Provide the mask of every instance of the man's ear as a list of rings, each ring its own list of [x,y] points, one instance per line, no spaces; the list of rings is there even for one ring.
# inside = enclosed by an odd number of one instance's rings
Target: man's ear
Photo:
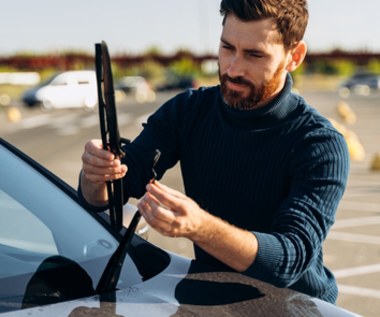
[[[301,41],[296,44],[296,46],[291,49],[289,53],[290,55],[290,60],[287,65],[285,69],[289,72],[292,72],[299,67],[302,63],[306,55],[307,51],[307,46],[305,41]]]

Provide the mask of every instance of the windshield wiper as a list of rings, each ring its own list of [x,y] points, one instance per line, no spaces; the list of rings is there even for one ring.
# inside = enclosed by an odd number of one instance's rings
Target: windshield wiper
[[[95,44],[95,57],[97,81],[100,123],[103,148],[112,152],[116,157],[120,158],[126,155],[121,147],[131,141],[120,138],[118,126],[111,65],[107,44],[103,41]],[[131,241],[142,214],[137,210],[124,235],[118,247],[110,258],[96,288],[96,293],[99,294],[115,290],[120,275],[121,269]],[[107,187],[109,202],[111,225],[119,232],[123,226],[123,184],[122,179],[107,182]],[[157,149],[154,154],[152,165],[152,171],[153,177],[151,181],[154,181],[157,175],[155,170],[155,166],[161,154]]]
[[[95,57],[97,84],[98,95],[99,115],[102,142],[103,144],[103,148],[108,150],[114,154],[117,158],[121,158],[125,156],[122,145],[130,142],[129,140],[120,138],[118,126],[112,72],[110,59],[106,43],[104,42],[95,44]],[[122,230],[123,195],[123,182],[122,178],[117,180],[107,182],[107,187],[111,225],[118,231]]]

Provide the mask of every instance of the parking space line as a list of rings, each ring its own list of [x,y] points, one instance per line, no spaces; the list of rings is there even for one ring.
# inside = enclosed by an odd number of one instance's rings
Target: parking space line
[[[375,225],[380,224],[380,216],[375,216],[371,217],[364,217],[345,219],[341,220],[337,220],[333,227],[334,229],[343,228],[348,228],[364,226],[369,225]]]
[[[352,295],[356,296],[369,297],[380,299],[380,291],[378,290],[360,287],[352,286],[348,285],[340,284],[338,285],[339,291],[339,293],[344,294]]]
[[[99,125],[99,118],[98,114],[94,114],[94,115],[87,116],[82,118],[80,118],[79,122],[79,126],[82,128],[90,128],[94,126]]]
[[[75,122],[75,119],[79,116],[75,113],[69,113],[67,114],[51,115],[49,125],[54,128],[60,128],[63,126],[67,125],[68,123]]]
[[[373,265],[369,265],[357,267],[342,269],[334,271],[334,276],[337,278],[343,278],[350,277],[358,275],[362,275],[367,274],[376,273],[380,272],[380,264],[375,264]]]
[[[71,126],[64,127],[57,129],[57,135],[61,136],[65,136],[74,135],[78,133],[79,132],[79,128],[71,125]]]
[[[28,118],[22,119],[18,125],[18,129],[29,129],[37,127],[43,125],[49,124],[51,121],[51,115],[49,114],[42,114],[40,115],[35,116]]]
[[[131,122],[132,120],[132,116],[130,114],[122,113],[124,114],[119,114],[118,117],[118,124],[121,126],[125,125]]]
[[[364,243],[369,244],[380,245],[380,237],[371,235],[354,234],[350,233],[343,232],[331,231],[328,236],[329,241],[330,240],[337,240],[341,241],[350,242]]]
[[[351,201],[343,200],[340,205],[339,208],[340,212],[349,211],[357,211],[358,213],[363,212],[373,212],[380,213],[380,204],[376,202],[372,203],[373,202],[365,202]]]

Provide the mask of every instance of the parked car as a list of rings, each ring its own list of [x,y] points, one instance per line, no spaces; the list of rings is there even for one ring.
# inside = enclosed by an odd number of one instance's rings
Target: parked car
[[[66,71],[54,75],[42,83],[24,92],[21,98],[22,100],[27,106],[32,107],[38,105],[46,109],[69,108],[80,108],[93,109],[97,104],[96,76],[95,71],[89,70],[81,70],[77,71]]]
[[[187,76],[183,75],[184,76],[177,75],[173,73],[168,73],[164,82],[156,87],[157,92],[158,91],[166,91],[179,90],[183,90],[196,87],[196,83],[194,78],[192,76],[188,75]]]
[[[118,80],[115,84],[115,92],[116,96],[120,91],[126,96],[133,96],[136,101],[141,103],[150,102],[154,101],[156,99],[156,95],[154,91],[150,85],[144,77],[140,76],[124,76]]]
[[[217,271],[198,262],[166,251],[152,244],[138,234],[134,234],[130,245],[126,249],[128,253],[121,266],[110,266],[121,270],[116,282],[116,290],[100,292],[98,286],[104,271],[123,237],[125,228],[120,233],[113,230],[106,213],[87,210],[78,203],[76,191],[46,169],[4,140],[0,139],[0,232],[0,317],[32,316],[36,317],[49,316],[81,317],[92,316],[112,317],[119,316],[208,316],[300,316],[315,317],[320,316],[347,317],[355,315],[333,305],[289,289],[281,289],[236,272]]]
[[[356,95],[368,96],[372,93],[380,91],[380,75],[375,74],[366,72],[359,72],[346,80],[340,85],[339,89],[339,93],[341,97],[347,97],[353,94]]]

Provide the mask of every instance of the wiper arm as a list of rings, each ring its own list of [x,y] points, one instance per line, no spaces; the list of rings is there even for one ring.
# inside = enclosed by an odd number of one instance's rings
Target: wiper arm
[[[118,247],[117,248],[110,258],[97,286],[96,291],[97,294],[101,294],[107,292],[115,290],[120,275],[121,269],[131,241],[139,221],[141,217],[141,212],[137,211],[132,219],[132,220]]]
[[[130,244],[139,221],[141,217],[141,213],[137,210],[130,224],[119,245],[115,251],[110,258],[97,286],[96,291],[97,294],[103,294],[103,293],[115,290],[120,274],[123,263],[126,255],[127,255]],[[151,179],[151,183],[155,181],[157,175],[155,167],[160,157],[161,153],[157,148],[153,157],[152,170],[153,178]]]

